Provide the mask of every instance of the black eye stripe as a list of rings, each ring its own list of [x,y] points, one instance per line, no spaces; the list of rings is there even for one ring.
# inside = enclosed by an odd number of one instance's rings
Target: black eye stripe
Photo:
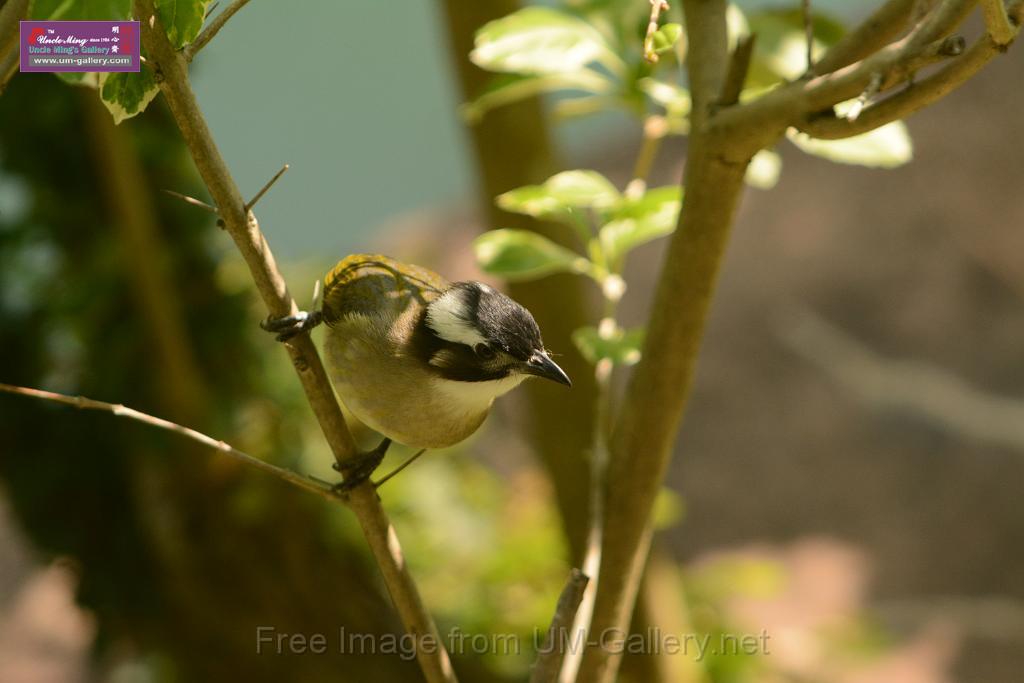
[[[474,351],[478,357],[484,360],[491,360],[495,358],[496,354],[493,348],[492,348],[486,344],[478,344],[474,347]]]

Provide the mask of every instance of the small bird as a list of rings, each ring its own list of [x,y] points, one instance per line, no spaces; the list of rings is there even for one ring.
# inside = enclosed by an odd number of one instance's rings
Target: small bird
[[[359,473],[365,477],[377,466],[391,440],[420,449],[444,448],[462,441],[478,429],[490,411],[493,401],[533,375],[571,386],[570,377],[547,355],[536,320],[523,306],[488,285],[473,281],[449,283],[430,270],[382,256],[361,254],[346,257],[324,276],[321,311],[265,321],[262,325],[284,341],[323,322],[327,327],[323,346],[329,375],[342,402],[357,419],[386,437]]]

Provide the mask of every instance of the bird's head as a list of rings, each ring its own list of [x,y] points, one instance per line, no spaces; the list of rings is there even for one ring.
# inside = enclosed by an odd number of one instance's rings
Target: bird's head
[[[529,311],[507,296],[483,283],[475,282],[460,282],[452,285],[427,306],[419,327],[419,350],[424,360],[445,379],[464,382],[481,382],[537,376],[571,386],[569,377],[550,357],[544,348],[539,327]]]

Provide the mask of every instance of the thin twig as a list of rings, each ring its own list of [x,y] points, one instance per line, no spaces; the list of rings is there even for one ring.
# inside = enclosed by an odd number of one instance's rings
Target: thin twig
[[[218,212],[217,208],[203,201],[190,196],[167,189],[163,189],[162,191],[171,196],[179,199],[189,204],[206,210],[215,214],[219,213]]]
[[[795,125],[799,130],[819,139],[840,139],[868,132],[888,123],[905,118],[945,96],[967,81],[991,60],[1005,50],[1005,46],[998,46],[991,37],[985,34],[967,51],[952,60],[942,69],[902,91],[865,108],[855,122],[831,116],[817,117]],[[951,49],[962,49],[962,37],[949,37],[942,42],[952,42]],[[1024,3],[1017,3],[1016,9],[1024,8]]]
[[[249,2],[249,0],[236,0],[226,7],[206,28],[201,31],[194,41],[183,50],[185,60],[191,62],[195,56],[200,51],[213,39],[231,17]]]
[[[12,394],[69,405],[79,409],[111,412],[114,416],[131,419],[159,429],[166,430],[197,442],[232,457],[240,462],[273,475],[298,487],[336,501],[342,498],[333,491],[331,485],[321,481],[272,464],[248,454],[233,447],[229,444],[187,427],[134,409],[120,404],[114,404],[80,396],[72,396],[43,390],[0,383],[0,391]]]
[[[278,180],[290,168],[290,164],[284,164],[282,168],[263,186],[251,200],[245,204],[245,210],[250,211],[264,195]]]
[[[742,37],[738,40],[730,58],[729,66],[718,102],[718,106],[725,107],[738,103],[749,70],[752,54],[756,39],[756,34],[750,34]]]
[[[981,4],[988,33],[997,46],[1005,46],[1012,42],[1017,33],[1017,28],[1011,22],[1004,0],[982,0]]]
[[[658,23],[661,12],[669,10],[669,4],[664,0],[650,0],[651,9],[649,21],[646,32],[644,42],[644,57],[647,62],[653,64],[659,62],[659,56],[656,51],[654,43],[654,36],[658,29]]]
[[[271,316],[279,317],[295,314],[299,309],[289,291],[253,212],[245,210],[245,202],[231,173],[217,147],[189,82],[186,57],[172,47],[151,0],[133,0],[133,11],[142,28],[142,41],[158,74],[160,87],[192,158],[218,210],[225,229],[235,242],[249,269],[257,289]],[[416,658],[428,683],[453,683],[456,678],[436,625],[424,605],[394,530],[371,483],[367,480],[347,492],[346,502],[356,516],[406,631],[414,637]],[[339,466],[344,471],[360,454],[339,406],[317,350],[308,334],[299,334],[284,345],[311,407]],[[213,24],[205,32],[208,40],[215,33]],[[236,1],[224,13],[245,4]],[[224,24],[223,13],[214,23]]]
[[[801,10],[805,34],[806,52],[806,74],[811,76],[814,72],[814,60],[813,56],[814,38],[814,30],[811,4],[811,0],[801,0]]]
[[[886,74],[882,89],[903,81],[920,66],[922,56],[931,54],[945,43],[943,39],[957,27],[967,11],[978,0],[946,0],[924,19],[913,31],[900,41],[884,48],[861,61],[834,72],[781,86],[753,100],[719,110],[711,123],[717,136],[728,138],[731,146],[744,149],[750,153],[774,143],[787,128],[816,113],[829,109],[838,103],[856,97],[864,91],[875,73]]]
[[[640,151],[634,164],[633,177],[624,191],[627,197],[637,198],[643,194],[647,186],[647,179],[657,155],[661,143],[668,132],[667,120],[663,116],[651,115],[644,120],[643,129],[643,139]]]
[[[883,76],[879,73],[875,73],[872,77],[868,86],[851,107],[847,113],[845,118],[851,122],[856,121],[863,109],[877,96],[883,81]]]
[[[565,652],[562,637],[573,622],[589,581],[588,577],[577,568],[573,568],[557,602],[556,609],[539,655],[533,667],[529,681],[531,683],[553,683],[557,680]]]

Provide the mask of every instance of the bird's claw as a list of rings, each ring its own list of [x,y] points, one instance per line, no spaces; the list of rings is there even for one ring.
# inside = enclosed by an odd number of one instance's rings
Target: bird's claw
[[[385,439],[374,450],[360,454],[344,464],[336,463],[332,467],[342,474],[345,479],[332,487],[332,491],[337,494],[345,494],[367,481],[382,462],[390,444],[390,439]]]
[[[260,327],[265,330],[276,334],[277,341],[285,342],[299,334],[310,331],[322,322],[323,317],[320,311],[309,312],[305,311],[300,311],[295,314],[276,318],[270,317],[260,322]]]

